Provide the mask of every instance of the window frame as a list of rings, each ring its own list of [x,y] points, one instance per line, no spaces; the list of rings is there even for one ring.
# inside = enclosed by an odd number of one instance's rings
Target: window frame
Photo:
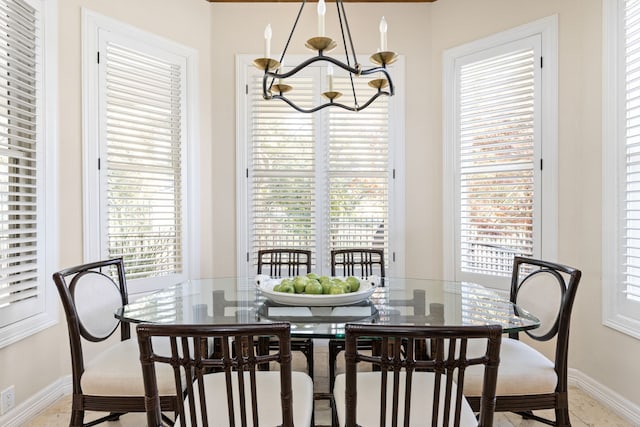
[[[57,0],[25,0],[25,2],[39,10],[42,19],[41,36],[41,47],[39,54],[41,61],[41,77],[40,86],[41,96],[38,100],[42,114],[41,129],[37,137],[40,153],[39,157],[40,161],[38,200],[42,207],[39,211],[48,213],[41,216],[38,233],[39,269],[39,287],[44,301],[42,310],[34,315],[30,315],[0,328],[0,348],[6,347],[58,323],[58,301],[55,287],[50,285],[50,277],[58,267],[58,214],[57,139],[57,104],[58,88],[57,73],[58,50],[57,25]]]
[[[405,57],[399,54],[397,61],[390,67],[394,83],[394,96],[389,98],[389,122],[394,124],[390,126],[388,137],[391,143],[389,150],[389,229],[388,242],[389,250],[387,254],[389,265],[385,267],[387,275],[403,276],[405,269],[405,235],[404,231],[405,205],[405,84]],[[250,231],[248,198],[249,194],[249,185],[246,174],[249,166],[249,141],[250,135],[248,117],[249,102],[246,93],[250,70],[254,70],[253,61],[260,54],[237,54],[236,59],[236,137],[236,191],[237,221],[236,233],[237,239],[237,276],[250,276],[256,273],[248,256],[250,251],[249,238]],[[322,243],[317,241],[323,237],[317,235],[314,251],[314,272],[319,272],[324,264],[328,267],[330,262],[321,251],[316,250]],[[287,56],[287,63],[298,64],[309,58],[307,55],[293,54]],[[322,125],[315,130],[322,138],[326,132]],[[367,63],[368,59],[358,57],[361,63]],[[323,227],[324,218],[319,220],[319,228]],[[282,102],[277,99],[272,102]]]
[[[602,166],[603,170],[602,213],[602,300],[602,324],[640,340],[640,317],[632,315],[640,305],[623,301],[621,288],[623,284],[622,272],[619,270],[620,260],[618,241],[623,236],[619,219],[622,201],[619,196],[620,186],[625,183],[619,181],[619,167],[625,168],[624,156],[625,152],[625,94],[624,39],[622,19],[622,11],[624,7],[624,0],[604,0],[603,5],[603,104]]]
[[[83,202],[84,262],[100,260],[108,256],[101,248],[103,239],[100,215],[95,214],[101,210],[100,195],[100,171],[97,166],[103,148],[101,140],[101,111],[103,107],[99,98],[100,73],[96,56],[100,49],[99,31],[107,31],[115,34],[121,38],[129,38],[133,47],[138,46],[156,51],[160,54],[163,52],[183,58],[185,65],[184,70],[186,86],[183,90],[186,108],[183,112],[182,125],[182,146],[183,200],[182,204],[183,250],[183,272],[157,277],[128,280],[128,286],[130,294],[142,293],[158,289],[190,278],[192,274],[200,270],[200,238],[196,230],[200,220],[199,198],[194,195],[199,194],[199,170],[197,138],[198,121],[196,112],[198,103],[197,54],[195,50],[165,38],[83,8],[82,12],[83,66]]]
[[[449,280],[472,280],[495,289],[508,290],[510,278],[491,275],[462,273],[459,268],[459,220],[457,176],[458,170],[458,146],[457,96],[458,92],[456,77],[459,65],[458,59],[474,55],[480,55],[484,50],[497,49],[506,44],[538,35],[541,39],[541,55],[544,60],[541,70],[540,111],[534,112],[540,120],[540,138],[542,145],[534,150],[544,161],[543,171],[539,182],[534,183],[536,190],[541,192],[541,208],[544,219],[537,222],[543,226],[539,232],[540,242],[534,242],[534,256],[555,261],[557,257],[558,206],[557,201],[558,190],[557,185],[558,168],[557,155],[557,30],[558,23],[556,14],[533,22],[446,50],[443,55],[443,229],[444,277]],[[539,233],[534,229],[534,235]]]

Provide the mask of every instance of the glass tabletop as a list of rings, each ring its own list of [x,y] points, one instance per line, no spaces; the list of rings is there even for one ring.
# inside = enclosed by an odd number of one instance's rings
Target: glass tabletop
[[[404,278],[387,278],[363,299],[346,305],[324,306],[287,305],[272,300],[256,286],[256,278],[212,278],[186,281],[150,294],[116,310],[115,316],[121,320],[136,323],[142,322],[176,324],[227,324],[287,321],[291,323],[292,337],[332,338],[343,338],[345,323],[366,323],[414,325],[477,325],[500,324],[505,332],[513,332],[537,328],[540,322],[535,316],[517,307],[504,296],[494,290],[473,283],[436,280]]]

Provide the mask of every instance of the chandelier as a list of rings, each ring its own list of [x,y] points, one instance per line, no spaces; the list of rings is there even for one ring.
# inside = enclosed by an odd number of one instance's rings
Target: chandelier
[[[326,8],[324,0],[319,0],[317,8],[318,28],[318,35],[307,40],[305,46],[318,54],[306,60],[289,71],[285,73],[282,66],[288,48],[307,0],[303,0],[279,61],[271,57],[271,40],[272,32],[270,24],[266,27],[264,34],[265,40],[265,54],[263,58],[255,59],[253,63],[259,69],[264,71],[262,86],[262,95],[265,100],[279,99],[285,102],[298,111],[305,113],[312,113],[327,107],[337,107],[356,112],[362,110],[373,103],[380,96],[394,96],[394,86],[386,66],[396,61],[398,54],[387,50],[387,24],[383,16],[379,24],[380,37],[380,49],[369,57],[375,67],[365,69],[358,63],[344,7],[342,0],[336,0],[337,13],[345,57],[345,62],[326,55],[337,47],[337,42],[329,37],[325,36],[325,18]],[[326,102],[311,108],[302,108],[284,94],[294,90],[293,86],[286,83],[286,79],[292,77],[308,66],[319,61],[327,62],[327,83],[323,89],[322,96]],[[348,105],[337,101],[343,94],[333,88],[333,65],[347,71],[350,82],[352,102]],[[378,76],[367,83],[376,91],[365,101],[360,103],[355,89],[354,78],[370,75]]]

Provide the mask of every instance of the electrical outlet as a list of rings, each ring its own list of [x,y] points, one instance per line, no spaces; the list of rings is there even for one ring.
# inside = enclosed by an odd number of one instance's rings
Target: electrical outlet
[[[12,385],[7,388],[0,393],[0,415],[3,415],[15,407],[15,392],[14,385]]]

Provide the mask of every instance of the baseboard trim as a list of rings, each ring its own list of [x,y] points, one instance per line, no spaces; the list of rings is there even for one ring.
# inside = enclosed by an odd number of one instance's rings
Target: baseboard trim
[[[640,426],[640,407],[614,391],[584,374],[580,371],[575,369],[568,369],[568,378],[569,384],[574,386],[582,390],[596,400],[609,408],[618,415],[627,420],[633,425]]]
[[[20,427],[26,425],[38,415],[56,402],[64,396],[70,394],[72,389],[71,380],[71,375],[63,377],[46,387],[17,406],[12,410],[6,414],[0,417],[0,425],[7,427]]]

